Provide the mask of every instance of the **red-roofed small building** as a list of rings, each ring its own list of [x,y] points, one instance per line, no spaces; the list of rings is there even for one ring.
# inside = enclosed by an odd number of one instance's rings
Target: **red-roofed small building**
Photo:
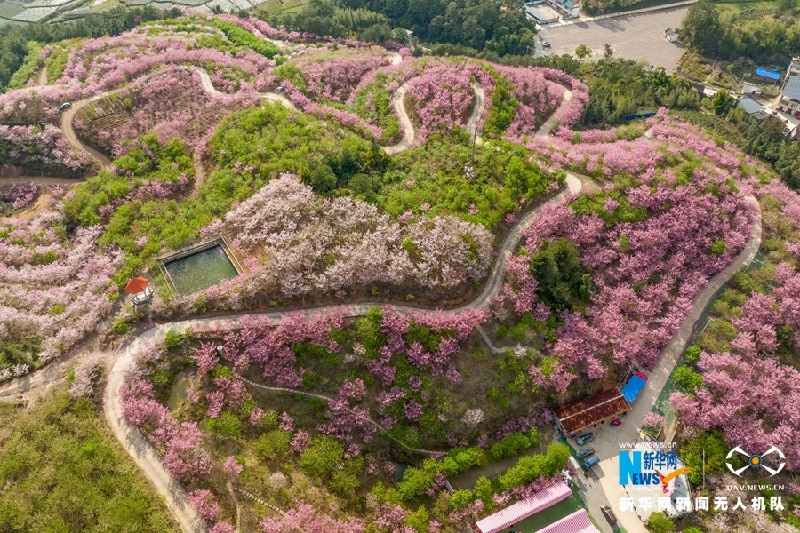
[[[585,429],[593,426],[611,418],[619,416],[629,410],[631,406],[618,388],[612,388],[561,408],[554,411],[556,418],[556,427],[566,436],[571,436]]]

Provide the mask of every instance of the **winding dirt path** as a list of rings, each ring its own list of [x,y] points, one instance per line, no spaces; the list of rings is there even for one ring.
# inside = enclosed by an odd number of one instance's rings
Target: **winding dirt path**
[[[392,51],[388,52],[389,58],[390,56],[391,65],[396,65],[401,64],[403,60],[402,55],[398,52],[397,52]]]
[[[407,82],[395,91],[392,99],[394,107],[403,129],[403,138],[396,144],[392,146],[384,147],[384,149],[388,155],[395,155],[408,149],[413,145],[415,134],[413,124],[406,112],[404,101],[407,88]]]
[[[148,331],[136,338],[120,356],[109,373],[107,385],[103,398],[103,408],[109,427],[140,469],[163,497],[166,505],[185,533],[201,533],[208,529],[188,502],[186,491],[166,471],[159,455],[138,430],[129,424],[123,417],[121,404],[119,400],[119,391],[124,382],[126,372],[133,364],[132,355],[141,343],[159,334],[163,336],[167,332],[160,328]]]
[[[538,136],[543,137],[547,137],[550,133],[551,130],[557,121],[556,116],[556,112],[554,112],[540,127],[536,134]],[[559,109],[572,100],[572,92],[569,90],[565,90],[563,99],[562,103],[559,107]]]
[[[479,145],[483,144],[482,138],[477,131],[477,126],[485,110],[485,93],[483,87],[476,82],[472,84],[475,94],[475,103],[472,111],[467,123],[467,131],[470,137],[475,139],[475,143]]]
[[[52,195],[48,193],[40,193],[34,204],[26,208],[13,216],[14,217],[8,217],[19,220],[27,220],[33,218],[49,206]]]
[[[217,90],[213,85],[210,75],[206,69],[199,67],[186,67],[190,68],[198,73],[200,77],[202,87],[207,93],[218,96],[229,96],[228,94]],[[258,93],[261,98],[280,103],[285,107],[294,111],[298,111],[295,105],[282,94],[271,92],[266,92],[262,93]]]
[[[91,98],[73,102],[71,107],[62,113],[60,125],[62,131],[64,135],[70,143],[88,154],[104,169],[110,168],[111,162],[109,158],[94,148],[82,142],[78,137],[74,129],[73,122],[76,113],[92,102],[99,100],[115,91],[108,91],[95,96]]]
[[[0,177],[0,184],[24,184],[33,183],[40,186],[52,186],[56,185],[63,186],[73,186],[81,183],[81,179],[60,178],[46,177],[31,177],[24,176],[16,178],[10,178]]]

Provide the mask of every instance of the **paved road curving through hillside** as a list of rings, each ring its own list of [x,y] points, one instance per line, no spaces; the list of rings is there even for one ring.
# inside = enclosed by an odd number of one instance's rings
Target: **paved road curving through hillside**
[[[114,91],[109,92],[105,92],[91,98],[78,101],[72,103],[72,107],[61,113],[61,129],[64,135],[70,143],[78,147],[92,157],[102,168],[107,169],[111,166],[111,162],[109,158],[94,148],[82,142],[78,137],[74,129],[73,120],[77,112],[89,104],[102,98]]]
[[[149,444],[141,433],[124,419],[119,396],[119,391],[125,380],[126,371],[133,366],[132,356],[136,349],[145,341],[154,337],[158,334],[165,334],[164,329],[150,329],[134,340],[117,360],[109,374],[103,400],[103,408],[109,427],[140,469],[162,496],[166,505],[179,524],[184,533],[198,533],[208,530],[193,508],[189,505],[186,492],[180,484],[171,478],[165,469],[162,461],[155,449]]]
[[[87,99],[72,102],[72,107],[61,113],[60,125],[62,132],[69,142],[89,155],[104,169],[110,168],[112,162],[106,155],[80,140],[74,129],[73,120],[78,111],[90,104],[125,88],[113,89]],[[208,93],[217,96],[224,96],[228,95],[214,88],[210,75],[205,68],[191,66],[186,68],[196,71],[200,78],[202,88]],[[291,110],[298,111],[293,103],[281,94],[268,92],[264,93],[258,93],[261,98],[280,103]],[[137,82],[159,73],[155,71],[147,74],[137,80]]]
[[[728,267],[710,279],[707,285],[692,299],[692,311],[680,322],[679,329],[662,351],[658,363],[649,374],[648,380],[621,425],[617,427],[604,427],[596,433],[596,438],[592,445],[601,461],[593,469],[593,475],[598,478],[586,490],[589,500],[597,500],[602,495],[610,501],[613,508],[618,509],[619,497],[627,496],[619,484],[617,475],[619,471],[618,456],[620,442],[635,442],[639,439],[638,428],[644,416],[651,411],[679,360],[692,334],[692,327],[697,321],[711,300],[739,270],[749,265],[760,248],[762,236],[762,226],[760,210],[752,227],[750,239],[745,247]],[[647,533],[646,529],[635,513],[618,513],[617,517],[628,533]],[[751,196],[746,199],[758,206],[757,200]],[[591,501],[594,506],[605,503],[601,501]]]

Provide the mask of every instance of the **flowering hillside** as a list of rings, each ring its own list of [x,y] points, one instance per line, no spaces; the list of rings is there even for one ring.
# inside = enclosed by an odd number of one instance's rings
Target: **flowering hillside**
[[[553,485],[570,452],[562,443],[549,443],[550,408],[616,383],[631,367],[654,369],[708,282],[754,247],[761,213],[767,233],[763,261],[734,276],[675,375],[671,402],[684,425],[704,438],[760,449],[775,443],[796,463],[800,454],[792,439],[800,424],[791,410],[797,399],[796,299],[800,298],[800,200],[758,164],[719,138],[710,137],[661,110],[654,118],[611,130],[576,131],[590,96],[586,84],[556,69],[503,66],[461,57],[411,57],[410,50],[281,31],[256,18],[189,13],[176,19],[153,21],[116,36],[64,42],[40,50],[49,83],[0,94],[0,119],[24,125],[0,127],[0,162],[11,175],[35,171],[40,183],[0,185],[0,266],[0,380],[16,377],[74,351],[84,339],[93,348],[135,329],[129,352],[115,361],[106,402],[113,426],[115,409],[148,440],[167,473],[186,489],[186,501],[211,530],[285,532],[455,533],[492,511]],[[222,238],[236,275],[193,294],[174,294],[162,261],[170,254]],[[148,278],[156,294],[143,313],[118,296],[127,279],[138,274]],[[101,358],[95,354],[76,367],[72,394],[88,396]],[[68,188],[47,188],[55,175],[87,178]],[[669,411],[643,417],[648,426],[669,423]],[[169,321],[187,319],[195,329],[168,332]],[[789,415],[768,400],[783,393]],[[401,479],[392,479],[396,462],[409,465]],[[238,511],[228,487],[242,491]],[[447,480],[461,488],[450,495],[442,490]],[[162,325],[144,334],[144,318]],[[759,393],[742,392],[742,381]]]
[[[130,141],[153,130],[163,141],[179,138],[196,152],[204,154],[208,139],[221,119],[235,110],[258,104],[258,96],[251,92],[236,92],[232,94],[211,94],[203,89],[199,71],[180,67],[167,66],[144,79],[137,79],[128,87],[94,103],[80,111],[75,122],[76,130],[81,137],[93,145],[118,156],[124,155],[131,147]],[[216,75],[211,78],[216,86],[222,86],[223,77]]]
[[[57,210],[52,210],[31,221],[0,222],[0,300],[0,346],[4,347],[0,361],[0,380],[24,374],[69,351],[88,334],[95,330],[99,322],[105,319],[111,309],[112,304],[108,296],[114,289],[112,279],[120,263],[118,253],[98,253],[95,242],[102,231],[99,227],[80,229],[71,237],[67,237],[61,224],[62,214]],[[53,190],[56,196],[64,193],[59,190]]]
[[[796,332],[800,326],[797,310],[800,296],[800,274],[797,270],[800,219],[798,194],[782,184],[771,183],[758,189],[765,222],[765,231],[773,249],[762,268],[754,268],[736,277],[731,288],[723,293],[711,312],[713,321],[697,339],[697,346],[686,354],[688,366],[683,370],[682,388],[670,396],[670,401],[680,414],[684,423],[689,427],[707,431],[722,429],[726,441],[740,445],[744,449],[766,450],[774,445],[786,453],[788,465],[798,464],[800,449],[794,436],[800,428],[797,407],[800,397]]]
[[[674,334],[681,319],[688,313],[692,298],[712,275],[722,270],[740,252],[748,240],[756,214],[755,204],[748,202],[741,190],[750,191],[750,187],[729,178],[740,173],[741,160],[731,154],[720,153],[713,141],[707,140],[661,113],[653,126],[653,139],[565,146],[562,153],[558,140],[544,149],[553,162],[607,179],[602,190],[547,209],[526,231],[525,249],[510,263],[511,279],[496,303],[508,302],[517,314],[532,310],[536,319],[545,322],[554,307],[553,300],[540,302],[542,282],[531,269],[543,247],[565,237],[575,248],[594,288],[591,298],[578,307],[574,305],[558,318],[564,323],[557,333],[558,338],[541,356],[556,359],[544,371],[540,365],[530,368],[535,383],[562,391],[581,376],[590,379],[602,379],[611,367],[634,363],[651,368],[658,360],[660,351]]]
[[[16,126],[0,125],[0,161],[18,166],[29,173],[43,172],[57,174],[66,177],[72,177],[83,176],[94,168],[91,158],[85,153],[74,149],[64,137],[59,129],[49,124],[44,125]]]

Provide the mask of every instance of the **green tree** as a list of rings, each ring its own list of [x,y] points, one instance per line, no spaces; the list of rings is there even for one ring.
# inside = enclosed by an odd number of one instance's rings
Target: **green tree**
[[[492,497],[494,492],[491,480],[482,475],[476,482],[474,488],[474,494],[480,499],[488,506],[491,502]]]
[[[426,470],[410,467],[405,470],[403,478],[397,485],[397,489],[404,501],[413,501],[418,497],[423,494],[434,485],[434,474]]]
[[[404,521],[405,525],[410,527],[417,533],[426,533],[430,530],[428,528],[429,516],[426,508],[424,505],[419,507],[417,511],[409,514]]]
[[[309,447],[301,453],[299,462],[300,466],[304,473],[319,479],[324,479],[331,475],[342,462],[344,454],[344,447],[339,441],[327,435],[318,435],[313,438]]]
[[[738,103],[726,90],[722,89],[715,93],[711,99],[711,105],[715,115],[724,115]]]
[[[721,49],[721,45],[724,35],[724,30],[719,19],[719,13],[715,5],[709,0],[700,0],[690,7],[680,29],[681,34],[686,40],[688,44],[702,54],[711,57],[715,57]]]
[[[685,354],[685,358],[686,362],[692,364],[696,363],[699,359],[701,354],[701,349],[698,345],[693,345],[686,348]]]
[[[313,190],[319,194],[326,194],[332,191],[336,186],[337,182],[337,178],[332,169],[328,164],[322,163],[316,163],[311,166],[308,172],[303,175],[303,180],[311,186]]]
[[[701,483],[703,470],[703,453],[705,453],[705,473],[709,475],[725,471],[726,456],[730,448],[725,442],[720,431],[702,432],[695,437],[686,440],[679,452],[687,467],[692,467],[692,472],[688,474],[688,480],[695,485]],[[738,456],[734,454],[733,460],[735,468],[738,464]]]
[[[291,433],[279,429],[275,429],[265,433],[260,436],[253,446],[254,451],[262,457],[268,460],[277,460],[282,458],[289,450],[292,437]]]
[[[648,529],[654,533],[670,533],[675,531],[675,523],[661,512],[654,512],[648,519]]]
[[[672,375],[675,382],[690,393],[694,393],[698,387],[702,386],[704,382],[703,376],[687,367],[677,367]]]
[[[212,432],[225,437],[236,439],[241,437],[242,429],[242,422],[233,414],[225,410],[218,418],[209,420],[208,425]]]
[[[587,57],[591,57],[592,53],[591,49],[585,44],[580,44],[575,50],[575,54],[580,60],[584,60]]]
[[[537,280],[539,284],[536,292],[539,299],[554,310],[572,309],[576,306],[585,305],[588,301],[591,288],[591,276],[583,270],[580,264],[580,255],[576,246],[566,239],[561,238],[551,243],[545,242],[529,261],[531,272]]]
[[[610,61],[613,57],[613,52],[612,48],[610,44],[604,44],[604,60]]]

